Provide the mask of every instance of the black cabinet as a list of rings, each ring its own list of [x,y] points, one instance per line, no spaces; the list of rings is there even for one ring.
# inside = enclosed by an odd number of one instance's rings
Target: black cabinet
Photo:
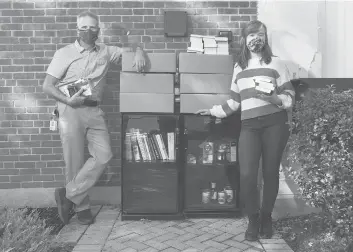
[[[237,115],[221,120],[209,116],[162,114],[130,114],[123,114],[122,123],[122,219],[177,219],[190,216],[197,217],[210,216],[214,217],[219,216],[225,217],[239,214],[239,170],[237,149],[240,126],[240,117]]]
[[[184,163],[184,214],[192,216],[207,216],[211,215],[224,216],[231,216],[239,212],[238,206],[239,192],[239,172],[237,158],[237,133],[234,124],[232,130],[228,129],[228,121],[206,116],[184,115],[184,132],[183,137],[184,151],[186,159]]]

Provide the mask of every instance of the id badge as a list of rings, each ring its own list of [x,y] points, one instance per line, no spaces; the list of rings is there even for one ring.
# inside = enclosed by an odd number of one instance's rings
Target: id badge
[[[55,119],[51,119],[50,122],[50,131],[57,131],[58,126],[57,125],[57,121]]]
[[[50,131],[57,131],[58,127],[58,125],[57,118],[59,117],[59,113],[57,108],[55,108],[51,115],[50,126]]]

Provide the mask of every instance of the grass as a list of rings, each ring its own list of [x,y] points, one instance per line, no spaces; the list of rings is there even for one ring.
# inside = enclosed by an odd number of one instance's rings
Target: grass
[[[0,209],[0,251],[3,252],[72,252],[74,245],[63,243],[58,240],[56,235],[58,234],[64,225],[60,220],[56,208],[40,208],[36,209],[32,208],[14,209],[8,208]],[[74,213],[72,211],[69,216],[72,217]]]
[[[325,219],[326,217],[324,213],[312,213],[312,214],[301,216],[285,218],[278,220],[274,222],[274,227],[277,231],[288,244],[294,252],[353,252],[353,243],[349,244],[347,240],[334,235],[325,224]],[[350,241],[352,241],[351,237]]]
[[[55,235],[59,233],[60,231],[64,226],[59,217],[58,212],[56,207],[40,208],[31,208],[27,207],[27,208],[20,209],[18,210],[23,210],[25,211],[25,215],[28,216],[32,213],[34,213],[38,214],[39,219],[44,220],[45,220],[45,226],[46,228],[50,228],[51,230],[50,235]],[[74,214],[74,211],[72,210],[71,209],[69,216],[70,219]]]

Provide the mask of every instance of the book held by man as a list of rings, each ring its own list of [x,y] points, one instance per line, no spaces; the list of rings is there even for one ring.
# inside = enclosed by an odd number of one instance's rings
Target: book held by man
[[[82,88],[84,89],[83,93],[80,95],[85,96],[90,96],[92,95],[91,84],[91,80],[82,78],[72,83],[70,83],[66,85],[60,86],[60,88],[59,88],[66,96],[71,97],[76,93]]]

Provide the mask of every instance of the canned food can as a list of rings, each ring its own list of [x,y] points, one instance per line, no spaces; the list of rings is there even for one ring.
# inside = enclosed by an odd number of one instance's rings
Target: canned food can
[[[203,147],[203,163],[206,164],[212,164],[213,162],[213,155],[214,149],[213,151],[214,146],[213,142],[206,142]]]
[[[219,192],[218,193],[218,203],[221,204],[225,204],[226,202],[226,193],[223,191]]]
[[[226,198],[227,203],[231,203],[232,202],[234,198],[234,194],[232,188],[229,186],[227,186],[224,191],[225,191],[225,192],[227,196],[227,200]]]
[[[217,159],[218,161],[222,161],[222,153],[218,152],[217,153]]]
[[[204,191],[203,189],[202,196],[202,201],[205,205],[206,204],[210,202],[211,194],[210,190],[206,189]]]

